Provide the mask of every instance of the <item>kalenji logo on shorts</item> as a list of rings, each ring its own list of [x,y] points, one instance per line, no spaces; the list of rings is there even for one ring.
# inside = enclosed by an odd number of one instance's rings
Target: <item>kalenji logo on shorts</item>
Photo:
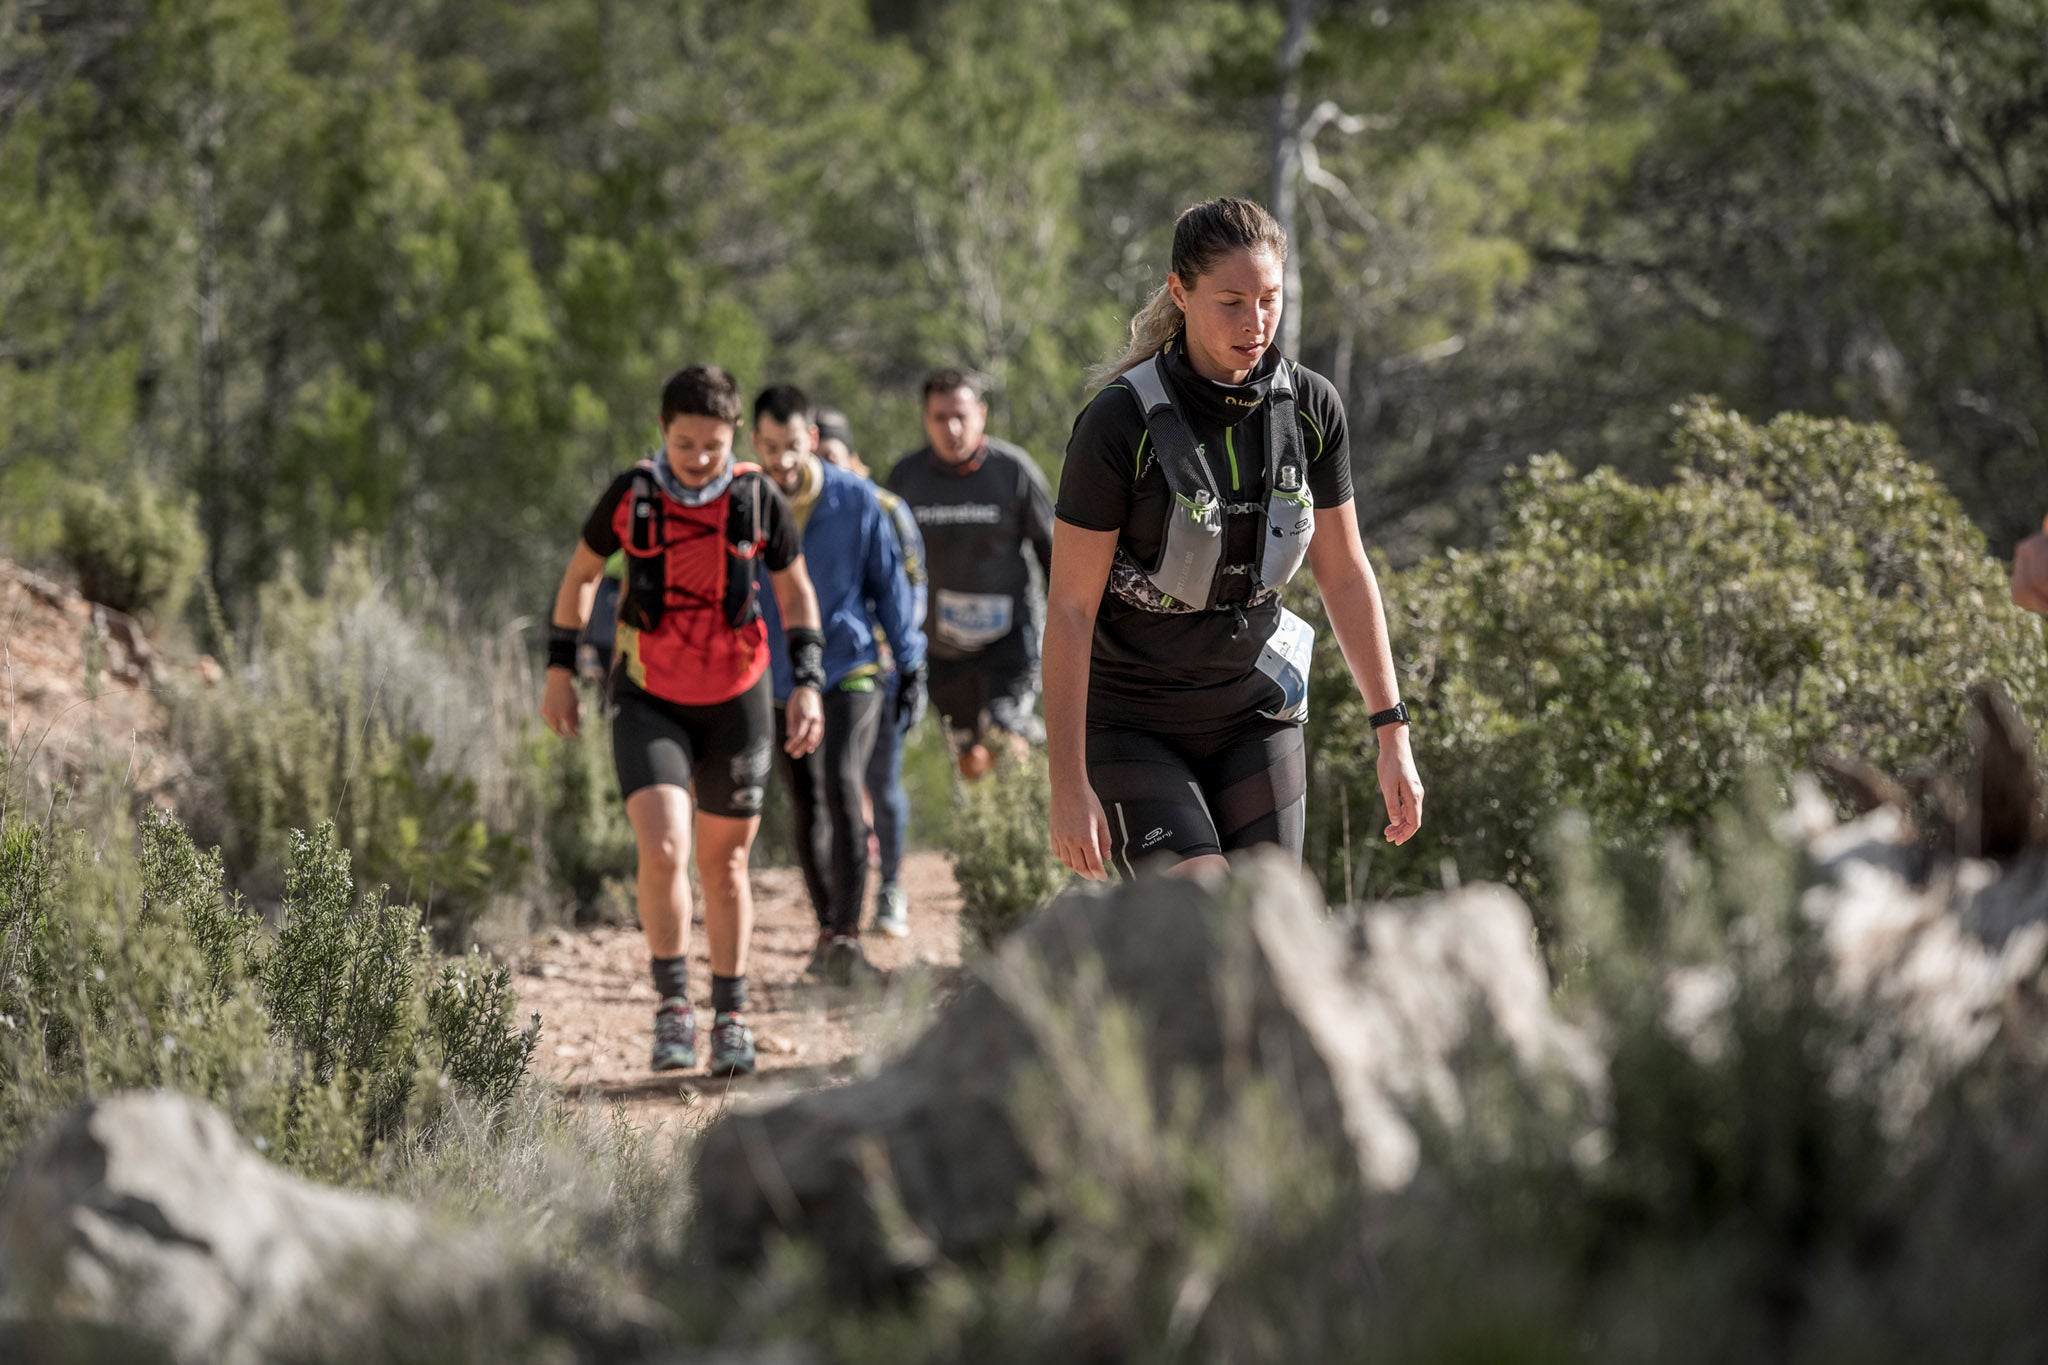
[[[1171,831],[1156,827],[1141,840],[1141,848],[1149,848],[1171,835]]]

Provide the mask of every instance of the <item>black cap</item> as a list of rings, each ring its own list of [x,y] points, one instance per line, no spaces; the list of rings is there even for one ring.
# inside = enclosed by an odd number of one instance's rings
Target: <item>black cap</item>
[[[843,412],[835,408],[819,408],[814,419],[820,441],[839,440],[851,451],[855,448],[848,419]]]

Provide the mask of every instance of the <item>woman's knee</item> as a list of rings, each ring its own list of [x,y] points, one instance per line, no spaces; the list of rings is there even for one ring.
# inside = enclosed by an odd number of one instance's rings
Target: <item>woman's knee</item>
[[[680,874],[690,855],[690,841],[686,833],[675,830],[649,831],[637,839],[639,866],[642,874],[666,878],[672,878]]]
[[[750,852],[757,821],[707,817],[701,822],[707,827],[699,831],[697,863],[699,873],[708,885],[719,886],[745,883],[749,866]]]

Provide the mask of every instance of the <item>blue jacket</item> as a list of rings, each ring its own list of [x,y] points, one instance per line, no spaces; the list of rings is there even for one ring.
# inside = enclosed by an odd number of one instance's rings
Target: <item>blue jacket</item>
[[[925,637],[899,538],[890,516],[867,481],[820,460],[822,485],[805,523],[802,539],[804,561],[819,602],[824,638],[824,664],[829,688],[859,669],[879,665],[875,624],[887,635],[900,668],[915,668],[925,660]],[[759,595],[771,647],[772,692],[779,703],[794,689],[783,623],[772,590]]]

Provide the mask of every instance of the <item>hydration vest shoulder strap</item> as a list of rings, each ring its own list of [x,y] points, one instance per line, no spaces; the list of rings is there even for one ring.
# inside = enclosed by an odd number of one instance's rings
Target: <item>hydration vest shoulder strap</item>
[[[1161,354],[1139,364],[1120,376],[1138,399],[1151,442],[1171,490],[1180,497],[1195,501],[1201,493],[1220,501],[1220,495],[1199,452],[1190,427],[1171,398]]]
[[[666,542],[663,502],[651,465],[644,462],[635,466],[627,530],[621,547],[626,551],[625,579],[620,598],[619,620],[636,630],[652,631],[658,628],[666,610]]]
[[[726,580],[723,601],[725,620],[734,630],[749,624],[758,613],[757,598],[759,580],[758,556],[765,543],[765,476],[756,465],[738,465],[727,493]]]
[[[644,461],[634,467],[629,518],[624,546],[629,556],[645,556],[653,554],[663,548],[664,515],[660,491],[652,467]]]
[[[1267,400],[1267,439],[1268,489],[1274,491],[1297,492],[1306,486],[1307,464],[1305,441],[1300,429],[1298,399],[1289,362],[1283,360],[1276,368]]]

